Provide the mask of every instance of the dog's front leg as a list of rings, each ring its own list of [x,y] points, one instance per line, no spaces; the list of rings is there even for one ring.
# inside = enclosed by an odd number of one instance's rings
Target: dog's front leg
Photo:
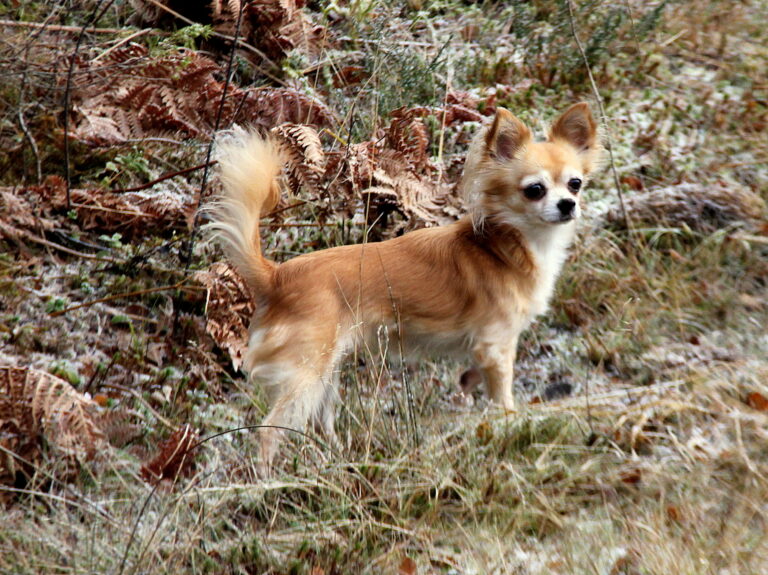
[[[483,373],[489,396],[492,401],[509,411],[514,411],[515,405],[513,390],[513,378],[517,344],[517,335],[512,340],[503,344],[496,342],[478,342],[472,349],[474,360]]]

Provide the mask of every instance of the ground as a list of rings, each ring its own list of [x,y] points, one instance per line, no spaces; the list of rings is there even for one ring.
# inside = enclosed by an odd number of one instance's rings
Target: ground
[[[768,573],[765,503],[768,498],[768,175],[765,1],[678,1],[388,2],[263,2],[257,7],[219,1],[196,13],[179,1],[66,4],[20,0],[0,9],[0,140],[0,488],[0,573],[213,573],[678,574]],[[265,411],[264,398],[238,370],[249,300],[223,265],[220,249],[206,241],[204,207],[218,189],[215,146],[235,125],[270,130],[289,152],[282,201],[263,221],[263,249],[275,260],[342,243],[373,241],[457,218],[464,208],[457,184],[470,137],[502,105],[544,135],[548,123],[572,102],[590,101],[610,151],[585,196],[585,217],[547,314],[524,335],[516,368],[517,414],[501,413],[477,393],[462,395],[458,383],[465,365],[448,357],[407,365],[359,352],[344,365],[337,449],[312,433],[295,434],[272,478],[256,475],[256,427]]]

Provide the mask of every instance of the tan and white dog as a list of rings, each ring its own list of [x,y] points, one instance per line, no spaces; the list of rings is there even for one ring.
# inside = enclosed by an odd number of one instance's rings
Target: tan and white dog
[[[546,308],[575,231],[581,189],[597,165],[601,148],[595,122],[586,103],[571,106],[553,125],[545,142],[535,142],[528,127],[505,109],[499,109],[491,125],[477,134],[468,156],[462,181],[470,199],[471,215],[444,227],[418,230],[388,241],[338,247],[303,255],[279,264],[264,258],[260,246],[259,218],[274,206],[280,193],[277,180],[282,164],[277,148],[270,141],[256,135],[224,147],[220,161],[224,193],[212,209],[212,228],[252,291],[256,304],[244,366],[251,379],[264,385],[271,405],[260,436],[260,466],[268,470],[286,428],[301,429],[311,420],[333,439],[338,363],[362,340],[378,341],[383,325],[398,348],[451,354],[467,352],[482,373],[491,399],[507,410],[514,410],[513,372],[518,336]]]

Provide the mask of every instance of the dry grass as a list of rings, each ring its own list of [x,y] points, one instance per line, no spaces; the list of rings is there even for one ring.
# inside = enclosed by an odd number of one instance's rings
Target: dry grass
[[[97,481],[80,480],[71,490],[31,489],[38,494],[9,509],[1,541],[5,550],[2,568],[8,572],[68,571],[118,572],[129,541],[126,572],[218,572],[229,567],[242,572],[356,572],[395,572],[405,555],[416,560],[421,572],[498,573],[578,573],[639,572],[646,573],[759,572],[768,559],[762,503],[766,495],[765,414],[744,406],[746,392],[762,388],[767,371],[745,361],[692,371],[683,379],[532,406],[515,418],[471,410],[419,419],[423,440],[417,448],[389,441],[381,424],[359,440],[372,446],[351,445],[335,456],[311,443],[293,445],[293,461],[272,481],[255,481],[249,452],[253,447],[252,437],[222,438],[205,447],[205,470],[172,490],[153,493],[139,481],[129,460],[95,470]]]
[[[292,437],[275,477],[262,481],[255,474],[256,432],[230,429],[258,424],[265,407],[204,333],[204,295],[186,282],[181,294],[146,291],[186,280],[180,255],[186,236],[136,238],[47,235],[79,252],[88,249],[79,240],[103,246],[97,261],[3,236],[0,262],[0,359],[61,373],[110,409],[126,410],[145,433],[74,467],[51,450],[20,468],[33,471],[1,485],[0,573],[250,573],[326,575],[351,573],[683,575],[761,573],[768,570],[765,505],[768,494],[768,324],[766,216],[768,148],[766,144],[766,57],[765,4],[689,0],[662,7],[660,3],[577,4],[577,25],[605,103],[617,169],[634,224],[630,229],[607,221],[617,202],[610,172],[598,177],[588,194],[589,214],[557,289],[551,313],[524,337],[516,374],[521,413],[503,416],[478,395],[469,402],[455,393],[462,366],[446,361],[402,367],[365,354],[347,364],[342,378],[345,401],[338,418],[339,451],[312,435]],[[401,105],[439,105],[448,88],[471,90],[501,82],[518,86],[499,99],[536,127],[573,99],[592,97],[560,2],[537,2],[474,6],[447,2],[398,6],[356,2],[327,10],[325,23],[346,36],[349,50],[328,51],[317,68],[292,54],[281,71],[313,94],[320,93],[339,119],[330,136],[341,148],[387,123],[386,114]],[[126,185],[200,163],[201,147],[146,141],[134,150],[102,150],[76,162],[83,182],[104,177],[106,161],[117,158]],[[276,257],[364,238],[369,231],[356,220],[327,218],[327,205],[310,202],[281,216],[286,224],[264,242]],[[161,440],[187,422],[211,439],[197,449],[192,475],[151,487],[141,477],[141,468]],[[470,129],[430,124],[430,154],[448,168],[464,153]],[[37,164],[12,111],[0,117],[0,136],[12,136],[13,178],[33,180]],[[729,190],[748,200],[742,213],[721,201],[722,215],[701,223],[701,204],[687,205],[681,191],[693,187],[705,196],[708,189]],[[45,166],[61,155],[41,130],[55,119],[38,114],[7,85],[0,97],[25,109]],[[146,295],[84,307],[52,319],[48,314],[76,303],[127,292]],[[30,3],[1,17],[43,20],[41,3]],[[204,264],[219,256],[200,244],[194,253]],[[191,184],[176,177],[168,189],[187,191]],[[345,87],[355,69],[366,80]],[[90,55],[109,48],[106,43],[89,45]],[[9,456],[6,438],[0,436],[1,457]],[[122,6],[108,14],[120,25]]]

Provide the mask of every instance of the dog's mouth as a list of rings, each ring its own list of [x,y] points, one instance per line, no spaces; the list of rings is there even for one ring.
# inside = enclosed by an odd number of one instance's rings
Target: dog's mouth
[[[540,218],[545,224],[554,225],[558,225],[567,223],[575,220],[577,217],[573,214],[566,215],[561,215],[556,219],[551,219]]]

